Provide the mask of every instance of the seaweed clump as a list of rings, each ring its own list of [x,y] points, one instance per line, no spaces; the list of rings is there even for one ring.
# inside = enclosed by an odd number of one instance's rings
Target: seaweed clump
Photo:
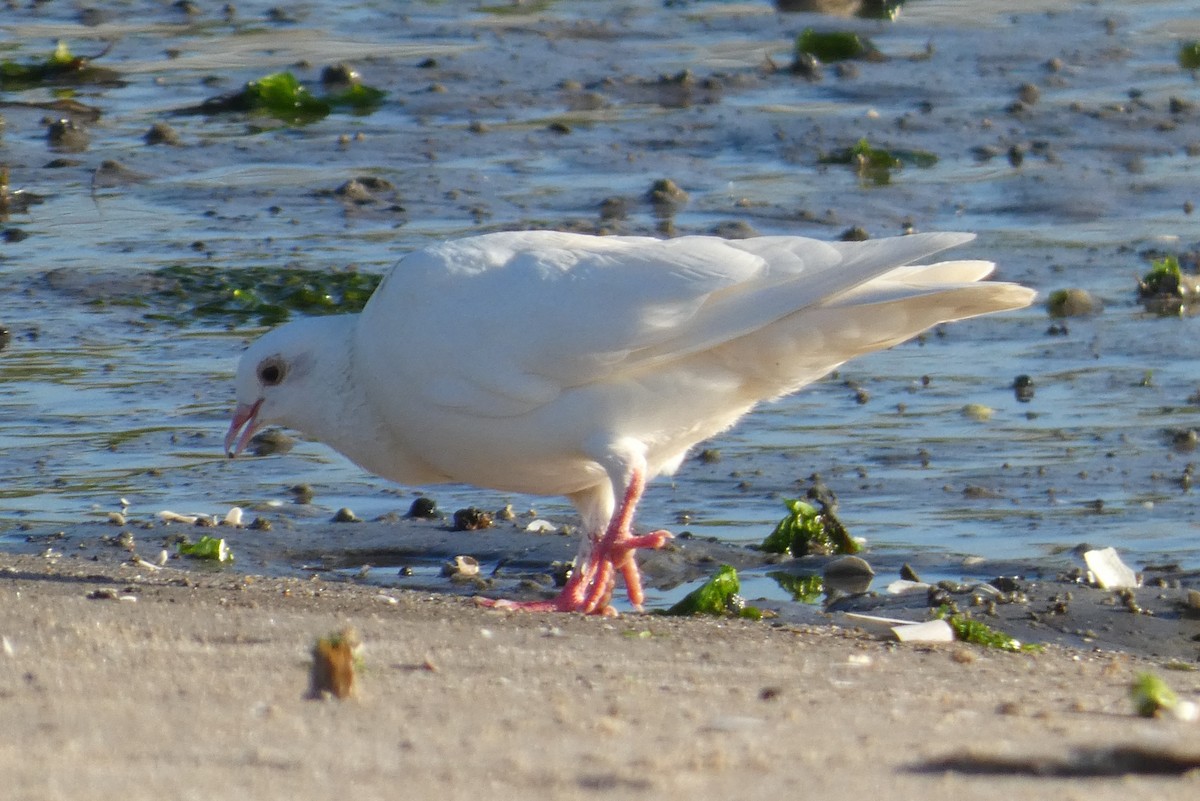
[[[295,313],[318,315],[356,312],[361,310],[381,279],[376,275],[351,271],[335,272],[288,268],[251,267],[230,270],[212,266],[189,266],[177,265],[157,270],[160,288],[157,293],[164,300],[174,299],[185,305],[180,312],[172,314],[151,314],[151,318],[181,323],[194,319],[219,319],[237,323],[256,322],[265,326],[273,326],[286,321]]]
[[[852,146],[820,157],[819,162],[823,164],[843,164],[853,166],[861,181],[875,185],[888,185],[891,181],[893,171],[899,170],[908,165],[924,168],[933,167],[939,160],[935,154],[926,151],[912,150],[888,150],[872,146],[865,137]]]
[[[881,61],[885,58],[869,39],[849,31],[817,31],[812,28],[806,28],[798,35],[795,45],[795,55],[797,59],[808,56],[825,63],[849,60],[862,60]]]
[[[337,109],[347,109],[360,113],[369,113],[379,106],[386,95],[384,91],[359,83],[355,73],[347,73],[349,78],[334,91],[319,96],[311,92],[291,73],[286,71],[265,76],[257,80],[248,82],[238,91],[210,98],[198,105],[179,110],[178,114],[201,114],[210,115],[233,112],[264,114],[290,124],[305,124],[321,120]]]
[[[995,649],[1013,652],[1039,652],[1044,650],[1043,646],[1036,644],[1023,644],[1011,636],[965,614],[952,613],[951,606],[943,605],[936,610],[935,617],[945,620],[954,631],[957,640]]]
[[[46,85],[120,84],[119,73],[113,70],[94,66],[91,61],[107,54],[109,47],[95,56],[87,57],[75,55],[64,41],[58,41],[54,51],[43,59],[23,63],[10,60],[0,60],[0,91],[19,91]]]
[[[1194,40],[1181,43],[1177,58],[1180,66],[1185,69],[1194,70],[1200,70],[1200,41]]]
[[[783,501],[789,512],[759,546],[760,550],[771,553],[787,554],[796,557],[808,555],[857,554],[862,550],[862,544],[851,535],[834,513],[833,504],[828,500],[818,497],[817,502],[821,508],[800,500],[790,499]]]
[[[740,595],[740,583],[736,570],[728,565],[722,565],[706,583],[693,591],[662,614],[677,616],[707,615],[716,616],[734,616],[757,620],[762,618],[762,611],[752,606],[748,606]]]
[[[1161,258],[1153,259],[1151,269],[1138,281],[1138,294],[1141,301],[1147,309],[1156,313],[1167,315],[1180,314],[1186,307],[1200,299],[1200,277],[1182,271],[1179,259],[1173,255],[1168,255]]]

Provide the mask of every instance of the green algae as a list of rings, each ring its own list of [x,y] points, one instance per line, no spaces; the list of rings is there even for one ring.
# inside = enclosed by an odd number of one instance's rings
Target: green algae
[[[179,266],[162,268],[155,273],[160,287],[156,294],[160,301],[176,301],[178,311],[151,314],[147,317],[181,323],[198,320],[215,320],[236,323],[256,322],[265,326],[278,325],[296,314],[319,315],[357,312],[362,309],[380,281],[377,275],[351,271],[335,272],[290,268],[252,267],[233,269],[211,266]]]
[[[291,73],[286,71],[268,75],[246,83],[241,90],[211,98],[196,106],[180,110],[181,115],[191,113],[210,115],[225,113],[252,113],[263,114],[290,124],[302,125],[318,121],[338,109],[346,109],[359,113],[368,113],[376,109],[387,95],[381,90],[355,82],[344,90],[319,96],[312,93]]]
[[[740,583],[736,570],[728,565],[722,565],[705,584],[693,591],[667,610],[663,614],[675,616],[709,615],[714,616],[727,616],[731,615],[756,620],[761,619],[763,613],[759,609],[746,605],[740,594]]]
[[[852,537],[830,508],[823,503],[821,509],[801,500],[787,499],[783,501],[789,512],[758,547],[765,552],[802,556],[810,554],[856,554],[862,550],[861,544]]]

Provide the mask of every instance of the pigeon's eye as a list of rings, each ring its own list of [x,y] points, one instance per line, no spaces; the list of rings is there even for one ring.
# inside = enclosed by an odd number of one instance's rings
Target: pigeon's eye
[[[258,375],[261,382],[267,386],[275,386],[282,382],[286,372],[284,361],[277,359],[268,359],[261,363],[258,370]]]

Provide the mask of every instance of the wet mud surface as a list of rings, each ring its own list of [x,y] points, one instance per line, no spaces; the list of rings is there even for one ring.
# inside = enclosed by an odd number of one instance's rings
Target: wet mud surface
[[[836,557],[777,557],[751,548],[685,534],[661,551],[640,554],[649,607],[666,607],[724,563],[738,569],[745,602],[766,611],[768,623],[829,624],[862,629],[887,639],[887,627],[857,618],[857,614],[918,622],[932,618],[939,607],[964,613],[1026,644],[1051,644],[1085,650],[1126,652],[1188,666],[1200,659],[1200,608],[1188,603],[1188,590],[1200,590],[1200,571],[1162,564],[1144,571],[1142,587],[1126,590],[1101,589],[1089,583],[1082,559],[1070,553],[1057,560],[966,560],[916,553],[901,564],[868,555],[874,577],[827,575]],[[129,521],[127,526],[97,524],[29,531],[8,540],[5,551],[40,556],[74,573],[93,565],[108,568],[123,564],[133,570],[181,577],[224,573],[306,578],[315,582],[394,588],[448,594],[530,600],[554,595],[556,577],[575,554],[576,538],[564,533],[530,533],[509,522],[478,531],[454,531],[448,520],[400,520],[286,527],[268,539],[253,530]],[[205,533],[225,539],[236,558],[228,565],[178,557],[176,545],[183,537],[194,540]],[[902,575],[959,575],[899,594],[889,586]],[[788,578],[821,578],[821,588],[802,603],[791,599]],[[445,566],[466,555],[480,563],[477,576],[448,575]],[[631,611],[619,598],[616,608]]]
[[[1179,41],[1200,36],[1190,4],[1042,2],[1000,12],[991,4],[911,0],[894,22],[778,12],[768,3],[554,2],[489,10],[472,3],[303,5],[284,13],[265,3],[239,3],[234,14],[133,1],[78,10],[49,3],[6,10],[0,28],[14,62],[42,59],[60,39],[111,75],[79,85],[4,86],[0,94],[0,160],[8,169],[0,251],[0,482],[0,548],[23,550],[58,529],[95,549],[107,513],[247,507],[272,518],[272,532],[233,532],[241,569],[273,573],[316,565],[341,577],[372,563],[369,578],[412,562],[414,577],[438,591],[466,591],[438,575],[441,560],[463,552],[436,525],[362,524],[347,535],[325,523],[343,505],[369,520],[406,510],[415,492],[365,475],[317,443],[298,441],[288,453],[230,462],[220,455],[236,358],[258,320],[207,316],[164,289],[164,268],[384,273],[403,252],[451,235],[532,227],[619,233],[801,234],[834,239],[853,227],[875,237],[915,230],[975,230],[981,235],[961,256],[997,260],[998,276],[1050,292],[1080,288],[1097,300],[1083,315],[1052,319],[1041,307],[953,326],[853,364],[796,396],[761,409],[648,491],[640,513],[645,525],[695,533],[687,548],[718,539],[706,556],[647,555],[646,568],[662,605],[724,560],[750,571],[784,616],[821,614],[786,599],[746,545],[761,540],[815,473],[839,495],[841,515],[882,577],[908,561],[930,582],[1025,575],[1030,604],[997,606],[997,623],[1021,639],[1074,638],[1195,660],[1191,622],[1174,612],[1178,587],[1139,589],[1136,601],[1154,616],[1114,611],[1106,594],[1056,582],[1078,544],[1114,545],[1136,569],[1189,585],[1200,563],[1192,479],[1200,411],[1194,357],[1197,317],[1149,313],[1136,296],[1151,255],[1195,252],[1200,99],[1194,76],[1175,62]],[[253,113],[179,114],[283,68],[319,92],[323,67],[347,62],[387,98],[369,114],[342,110],[300,126]],[[573,556],[575,539],[484,535],[481,553],[502,594],[531,593],[550,563]],[[791,69],[793,39],[805,28],[855,30],[886,56],[799,74]],[[873,146],[936,155],[936,164],[893,169],[883,185],[827,158],[866,138]],[[442,507],[513,505],[568,522],[572,513],[561,500],[505,497],[449,486],[432,490]],[[303,480],[316,490],[311,505],[293,506],[287,489]],[[1067,614],[1039,612],[1069,589]],[[1154,642],[1118,633],[1128,620]],[[682,193],[654,194],[663,179]]]

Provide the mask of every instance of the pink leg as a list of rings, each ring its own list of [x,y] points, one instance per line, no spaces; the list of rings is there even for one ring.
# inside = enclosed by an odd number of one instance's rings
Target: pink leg
[[[620,573],[625,583],[629,601],[639,610],[644,600],[641,578],[635,559],[636,549],[660,549],[672,535],[664,529],[640,536],[631,535],[630,530],[634,511],[644,489],[645,479],[640,470],[634,469],[620,505],[615,511],[603,536],[594,541],[584,564],[579,565],[559,595],[551,601],[525,602],[477,599],[484,606],[532,611],[573,611],[588,614],[604,614],[612,612],[608,604],[616,582],[616,573]]]

